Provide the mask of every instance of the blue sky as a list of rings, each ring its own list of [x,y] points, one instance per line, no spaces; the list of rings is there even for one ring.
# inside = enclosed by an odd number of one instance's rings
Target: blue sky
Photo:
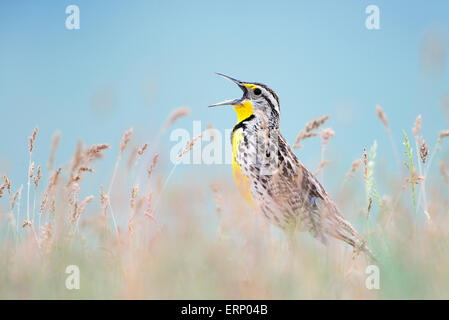
[[[233,127],[236,117],[232,109],[207,109],[208,104],[240,96],[239,90],[213,73],[221,72],[243,80],[264,82],[279,93],[281,104],[281,128],[288,141],[293,142],[297,132],[311,119],[328,113],[331,117],[328,124],[337,132],[329,151],[339,167],[348,168],[353,160],[361,155],[363,148],[378,139],[380,157],[393,161],[387,136],[375,115],[375,104],[381,104],[387,113],[395,139],[400,140],[402,129],[410,130],[418,113],[423,115],[423,134],[433,143],[438,132],[449,125],[448,116],[444,117],[440,104],[441,98],[449,93],[449,76],[447,66],[449,23],[449,5],[447,1],[412,2],[406,1],[253,1],[249,2],[233,1],[60,1],[1,1],[0,7],[0,108],[3,136],[0,140],[0,173],[6,172],[15,180],[25,181],[27,162],[27,139],[36,124],[40,129],[35,158],[36,163],[46,164],[52,133],[57,130],[62,130],[61,146],[57,156],[57,164],[68,162],[79,138],[87,144],[105,142],[115,145],[106,161],[111,170],[121,135],[126,128],[134,127],[140,142],[153,139],[159,127],[173,109],[183,106],[191,108],[193,114],[176,125],[191,130],[193,120],[201,120],[204,125],[210,123],[221,130]],[[422,65],[423,46],[433,34],[443,45],[444,50],[436,73],[428,72]],[[80,6],[81,30],[66,30],[65,25],[65,7],[71,4]],[[380,7],[380,30],[366,30],[365,25],[365,8],[372,3]],[[304,150],[297,153],[307,165],[314,167],[319,156],[319,140],[310,142]],[[95,103],[98,99],[107,101],[105,110]],[[170,142],[167,135],[163,140],[168,149],[175,142]]]

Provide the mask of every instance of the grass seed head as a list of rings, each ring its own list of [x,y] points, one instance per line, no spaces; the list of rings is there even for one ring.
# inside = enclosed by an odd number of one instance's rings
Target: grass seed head
[[[78,214],[80,215],[84,213],[86,206],[86,205],[94,199],[94,196],[92,195],[88,196],[81,202],[81,203],[78,210],[79,210]]]
[[[308,122],[306,126],[305,130],[301,130],[298,134],[293,145],[294,150],[295,149],[300,149],[301,147],[300,142],[307,139],[318,135],[318,133],[314,132],[321,127],[328,119],[329,117],[330,116],[326,115]]]
[[[204,136],[204,132],[199,135],[195,137],[191,140],[187,142],[184,148],[178,155],[178,160],[180,159],[186,154],[190,152],[198,141]]]
[[[34,148],[34,145],[38,131],[38,127],[35,127],[35,128],[32,135],[29,138],[29,151],[31,154]]]
[[[320,162],[317,171],[316,169],[315,175],[318,175],[330,162],[330,160],[324,160]]]
[[[34,172],[34,166],[35,166],[34,162],[32,162],[29,168],[29,178],[33,178]]]
[[[326,128],[322,130],[321,135],[322,144],[325,145],[328,143],[331,138],[335,136],[335,133],[333,129],[330,128]]]
[[[9,195],[11,194],[11,185],[10,181],[6,175],[3,175],[3,178],[4,182],[0,187],[0,198],[1,198],[5,189],[7,190]]]
[[[367,212],[366,219],[368,220],[370,212],[372,207],[373,199],[372,197],[369,197],[368,207],[367,208]]]
[[[47,167],[48,167],[48,170],[51,171],[53,170],[56,152],[59,146],[60,139],[61,135],[61,133],[62,132],[58,131],[53,134],[51,148],[50,154]]]
[[[186,107],[182,107],[173,111],[170,115],[163,127],[163,129],[164,131],[179,119],[183,117],[188,116],[190,113],[190,109]]]
[[[127,169],[130,170],[132,168],[133,164],[137,165],[137,161],[138,161],[136,157],[138,151],[138,147],[136,146],[134,147],[133,147],[131,152],[130,152],[127,164]]]
[[[145,151],[147,148],[149,144],[147,143],[145,143],[137,152],[139,156],[142,156]]]
[[[152,192],[150,192],[146,197],[146,206],[145,210],[144,215],[151,219],[153,218],[152,201]]]
[[[148,147],[148,145],[150,144],[146,143],[138,149],[136,149],[137,156],[136,157],[135,166],[137,166],[139,161],[144,153]]]
[[[138,195],[139,190],[139,186],[137,185],[133,185],[131,192],[131,196],[130,205],[133,210],[135,208],[136,200],[136,199]]]
[[[359,159],[355,159],[357,160],[354,160],[351,166],[351,168],[347,175],[350,176],[352,176],[357,170],[361,163],[361,160]]]
[[[83,160],[83,145],[81,140],[79,140],[76,147],[74,155],[72,158],[70,171],[71,175],[73,175],[75,171],[81,164]]]
[[[104,157],[103,156],[103,151],[109,148],[111,146],[107,144],[96,144],[98,145],[94,145],[89,148],[86,153],[86,157],[84,159],[84,164],[86,164],[86,165],[93,160]]]
[[[36,174],[33,178],[33,181],[35,186],[35,190],[37,190],[39,182],[42,177],[41,172],[41,166],[39,165],[37,169],[37,173]]]
[[[390,130],[388,120],[386,115],[383,109],[380,105],[376,105],[376,107],[377,115],[380,120],[383,124],[387,131],[389,131]]]
[[[426,142],[427,141],[423,140],[420,147],[419,153],[422,163],[424,163],[425,164],[427,157],[429,153],[429,150],[426,144]]]
[[[313,120],[307,123],[306,126],[306,132],[310,132],[319,128],[320,127],[329,119],[329,115],[325,115],[321,117]]]
[[[156,165],[159,158],[159,153],[156,153],[153,158],[152,162],[149,167],[147,172],[148,174],[148,179],[150,179],[152,175],[154,169]]]
[[[23,187],[23,185],[21,185],[17,191],[16,191],[11,199],[10,204],[11,211],[13,211],[15,207],[15,204],[18,198],[20,198]]]
[[[416,139],[418,139],[418,135],[421,129],[421,125],[422,119],[421,115],[418,115],[418,116],[415,121],[414,128],[413,126],[412,131]]]
[[[22,223],[22,228],[29,227],[33,226],[32,225],[32,222],[29,220],[24,220],[23,225]]]
[[[104,192],[104,188],[102,184],[100,187],[100,199],[101,207],[103,212],[103,216],[106,216],[107,212],[107,206],[109,201],[109,197]]]
[[[123,153],[129,143],[130,142],[133,131],[133,128],[128,129],[123,135],[120,145],[120,155],[123,155]]]
[[[445,138],[449,137],[449,130],[444,130],[442,131],[441,131],[439,135],[439,139],[440,141],[444,139]]]

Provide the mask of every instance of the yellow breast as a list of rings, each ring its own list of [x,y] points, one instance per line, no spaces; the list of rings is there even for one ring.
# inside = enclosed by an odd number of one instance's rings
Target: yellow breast
[[[233,152],[233,161],[232,163],[234,179],[236,183],[237,187],[239,191],[248,202],[253,206],[253,202],[251,197],[250,188],[250,182],[248,176],[244,175],[239,164],[236,160],[237,152],[239,146],[243,139],[242,129],[239,129],[234,132],[232,140]]]

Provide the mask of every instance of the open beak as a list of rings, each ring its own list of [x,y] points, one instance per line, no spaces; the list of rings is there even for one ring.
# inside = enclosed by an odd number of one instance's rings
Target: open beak
[[[245,98],[247,92],[247,88],[244,86],[242,81],[237,80],[233,78],[220,73],[218,73],[216,74],[238,85],[243,92],[243,94],[242,98],[238,99],[226,100],[222,102],[217,103],[209,106],[209,107],[213,107],[227,105],[236,105],[241,103]]]

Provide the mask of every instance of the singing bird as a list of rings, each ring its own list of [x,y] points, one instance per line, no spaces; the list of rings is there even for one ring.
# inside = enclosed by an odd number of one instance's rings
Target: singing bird
[[[370,258],[375,260],[374,256],[360,236],[347,220],[342,216],[337,207],[318,180],[299,160],[280,132],[280,107],[278,95],[269,87],[261,83],[240,81],[226,75],[217,73],[235,84],[244,92],[241,99],[228,100],[211,105],[210,107],[228,105],[233,106],[237,114],[237,123],[234,127],[231,134],[232,150],[232,164],[234,179],[239,190],[247,201],[265,218],[272,224],[286,231],[288,235],[294,235],[296,231],[307,231],[324,244],[328,244],[331,237],[344,241],[353,247],[355,252],[363,252]]]

